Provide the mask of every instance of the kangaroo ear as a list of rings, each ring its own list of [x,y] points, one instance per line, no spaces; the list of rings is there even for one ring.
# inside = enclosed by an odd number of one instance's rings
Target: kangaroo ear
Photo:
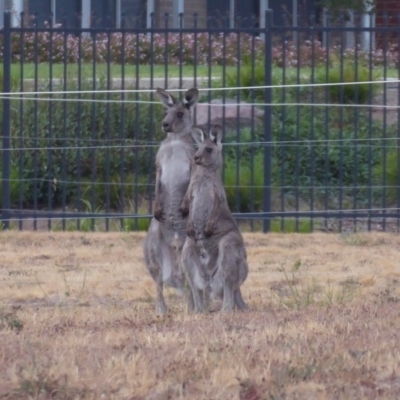
[[[177,102],[176,98],[166,91],[160,88],[156,88],[156,93],[163,104],[165,108],[173,107]]]
[[[199,144],[205,140],[205,136],[203,130],[197,127],[192,127],[191,136],[192,134],[193,139],[194,139],[196,144]]]
[[[218,124],[214,125],[213,125],[210,130],[209,135],[210,140],[215,143],[218,147],[221,147],[222,145],[222,126]]]
[[[185,106],[189,109],[193,107],[197,104],[199,96],[199,92],[197,88],[190,88],[185,94],[182,101]]]

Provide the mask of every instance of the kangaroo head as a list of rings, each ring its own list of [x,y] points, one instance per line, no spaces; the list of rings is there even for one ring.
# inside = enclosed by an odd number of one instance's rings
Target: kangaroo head
[[[222,165],[222,127],[218,124],[212,126],[210,131],[208,137],[205,137],[204,132],[198,147],[198,149],[194,156],[194,160],[196,164],[205,167],[212,167],[218,170]]]
[[[164,118],[162,122],[162,128],[165,133],[186,133],[190,132],[192,125],[191,115],[190,111],[197,103],[199,94],[198,89],[194,88],[188,90],[184,95],[182,101],[178,101],[175,97],[163,89],[157,88],[156,92],[161,101],[166,109]]]

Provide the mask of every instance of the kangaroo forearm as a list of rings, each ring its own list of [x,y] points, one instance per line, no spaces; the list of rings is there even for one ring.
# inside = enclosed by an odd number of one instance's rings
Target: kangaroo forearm
[[[161,202],[162,204],[161,197],[162,192],[161,187],[161,173],[160,169],[157,169],[156,177],[155,192],[155,208],[157,209],[161,208]]]
[[[155,210],[162,210],[162,202],[161,195],[160,191],[156,191],[155,194]]]
[[[184,217],[188,215],[190,210],[191,189],[191,187],[190,186],[189,186],[182,201],[181,206],[181,211]]]
[[[155,196],[154,213],[154,217],[160,222],[164,221],[163,203],[162,198],[163,195],[161,187],[161,170],[158,166],[156,175]]]
[[[189,192],[187,192],[183,199],[181,206],[182,209],[189,209],[190,203],[190,197]]]

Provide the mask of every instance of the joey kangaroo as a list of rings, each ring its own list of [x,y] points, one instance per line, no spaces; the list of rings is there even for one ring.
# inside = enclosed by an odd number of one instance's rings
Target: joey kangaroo
[[[145,263],[148,270],[156,284],[157,293],[156,310],[158,314],[165,314],[167,310],[163,293],[163,283],[180,290],[184,289],[185,277],[180,265],[181,252],[186,235],[186,215],[182,214],[180,206],[189,184],[193,156],[196,150],[195,145],[200,139],[201,131],[193,126],[190,111],[197,104],[199,92],[195,87],[185,93],[182,102],[178,102],[174,96],[164,90],[158,88],[156,92],[166,110],[162,125],[162,129],[167,135],[160,145],[156,157],[156,173],[154,217],[151,222],[143,247]],[[190,291],[188,295],[189,307],[193,306]]]
[[[242,297],[240,286],[245,280],[248,274],[247,254],[242,236],[232,216],[226,199],[226,195],[220,175],[220,170],[222,166],[222,127],[214,124],[207,139],[202,135],[198,150],[193,157],[195,165],[192,171],[189,188],[183,200],[181,208],[183,213],[189,212],[187,227],[187,236],[182,252],[182,265],[192,290],[195,312],[203,312],[205,308],[204,298],[208,299],[210,293],[213,298],[223,295],[223,302],[222,311],[228,311],[233,309],[246,310],[247,306]]]

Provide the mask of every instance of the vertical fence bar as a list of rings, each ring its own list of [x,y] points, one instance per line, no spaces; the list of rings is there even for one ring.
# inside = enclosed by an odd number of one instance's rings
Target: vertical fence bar
[[[397,232],[399,232],[400,224],[400,220],[399,216],[400,210],[400,109],[398,106],[397,111],[397,142],[396,140],[397,148],[397,152],[396,181],[395,185],[397,186],[396,190],[397,198],[396,210],[397,218]],[[400,51],[398,51],[397,64],[397,77],[398,83],[400,80]],[[400,27],[397,30],[397,48],[400,49]],[[400,104],[400,88],[397,84],[397,100],[399,106]],[[397,16],[398,26],[400,22],[400,12]]]
[[[169,60],[168,55],[168,40],[169,36],[168,31],[168,26],[169,14],[167,13],[166,12],[164,16],[165,30],[165,51],[164,55],[165,61],[164,67],[165,75],[165,89],[169,88],[168,87],[168,69],[169,65],[168,60]],[[195,44],[196,46],[196,41]]]
[[[383,175],[382,179],[383,184],[382,199],[382,210],[386,215],[387,201],[386,203],[387,187],[387,127],[388,123],[387,118],[387,102],[388,92],[387,94],[388,86],[387,80],[388,76],[388,60],[387,56],[389,44],[388,41],[388,29],[383,32],[383,51],[384,57],[383,59],[384,63],[383,80],[384,78],[383,97],[383,123],[382,142],[383,150],[382,169]],[[389,22],[388,14],[385,11],[384,16],[384,26],[387,27]],[[386,231],[386,218],[383,217],[382,226],[383,231]]]
[[[282,157],[281,161],[280,176],[280,211],[283,213],[285,210],[285,169],[286,149],[286,145],[281,146],[282,153],[278,154]],[[286,81],[286,41],[285,39],[286,31],[281,31],[282,35],[280,39],[282,46],[282,78],[281,101],[284,105],[286,100],[286,87],[285,89]],[[285,133],[286,107],[287,106],[283,105],[281,109],[281,120],[283,121],[281,129],[280,139],[282,143],[285,143]],[[283,233],[285,230],[285,219],[284,215],[282,215],[280,224],[280,228]]]
[[[316,16],[312,15],[311,24],[311,65],[311,105],[311,118],[310,141],[311,145],[310,152],[311,163],[310,196],[310,206],[311,216],[309,225],[311,233],[314,228],[314,211],[315,203],[314,199],[315,191],[314,193],[315,175],[315,145],[316,147],[315,138],[315,85],[314,87],[315,79],[315,67],[316,69],[315,60],[315,17]]]
[[[154,119],[154,105],[153,103],[154,99],[154,95],[153,91],[154,87],[154,39],[155,19],[155,15],[153,12],[151,15],[150,42],[150,103],[149,107],[150,119],[150,142],[153,143],[154,139],[155,128]],[[154,160],[155,156],[154,152],[154,148],[151,146],[149,149],[149,176],[154,177]],[[149,203],[149,214],[153,214],[153,206],[154,186],[152,185],[148,187]]]
[[[20,134],[19,143],[19,154],[18,163],[20,184],[19,185],[19,211],[18,215],[19,221],[18,220],[19,230],[23,229],[22,213],[24,201],[24,193],[25,187],[23,179],[24,179],[24,149],[23,151],[24,143],[24,101],[25,100],[21,99],[19,105],[19,136]],[[20,47],[21,51],[20,56],[20,92],[23,93],[24,91],[24,64],[25,52],[24,39],[25,35],[24,28],[24,13],[21,13],[20,38]]]
[[[33,223],[33,228],[36,232],[37,228],[37,220],[36,213],[38,209],[38,132],[38,108],[39,104],[38,95],[38,65],[39,67],[38,56],[38,15],[35,13],[34,24],[35,29],[34,34],[35,41],[34,48],[34,89],[35,93],[34,98],[34,135],[33,148],[34,146],[33,155],[33,170],[34,168],[33,193],[34,209],[35,213]]]
[[[183,30],[183,20],[184,16],[183,13],[179,13],[179,30],[180,28],[179,35],[179,89],[183,89]],[[182,93],[180,90],[179,95],[180,99],[182,99]]]
[[[196,88],[197,86],[197,66],[198,62],[197,57],[197,43],[198,15],[197,13],[194,13],[193,17],[194,29],[194,35],[193,33],[194,39],[194,50],[193,71],[193,83]],[[193,112],[193,121],[197,121],[197,116],[196,107]]]
[[[299,143],[300,135],[300,108],[297,104],[296,109],[296,133],[295,140],[297,145],[295,147],[295,210],[298,214],[300,205],[300,193],[301,195],[300,186],[300,141]],[[297,56],[296,75],[296,103],[299,104],[300,102],[300,82],[301,60],[300,43],[300,39],[302,35],[302,30],[298,30],[298,33],[296,37],[296,52]],[[295,231],[298,232],[300,220],[298,215],[296,213],[295,226]],[[299,26],[300,17],[298,14],[298,22],[297,26]]]
[[[255,146],[252,144],[256,142],[255,133],[255,109],[254,104],[251,108],[251,124],[250,128],[251,132],[251,137],[250,139],[252,143],[250,147],[250,186],[251,184],[250,193],[250,212],[255,213],[255,189],[254,168],[255,164],[254,160],[255,156]],[[252,21],[252,29],[254,29],[253,33],[251,36],[251,84],[250,84],[253,88],[255,85],[255,66],[257,62],[256,58],[255,45],[255,40],[256,34],[260,32],[256,28],[256,18],[253,14]],[[255,103],[255,91],[254,88],[251,92],[251,97],[250,101],[252,104]],[[250,227],[251,231],[254,231],[254,221],[252,218],[250,221]]]
[[[241,158],[242,150],[241,152],[242,141],[240,129],[240,118],[236,118],[236,141],[237,145],[235,151],[236,164],[235,189],[235,212],[241,212],[240,185],[240,172]],[[239,88],[241,85],[241,33],[239,29],[236,35],[237,35],[237,47],[236,51],[237,65],[236,87]],[[236,108],[238,117],[240,113],[241,91],[242,90],[238,89],[236,94],[237,104]],[[242,21],[238,15],[236,20],[236,24],[237,28],[241,28]],[[211,62],[210,64],[210,71],[211,69]]]
[[[84,34],[84,32],[79,32],[78,37],[78,80],[77,84],[78,92],[77,117],[77,135],[76,133],[77,141],[77,153],[76,157],[77,163],[77,184],[76,189],[77,193],[76,200],[76,208],[78,213],[82,212],[81,211],[82,205],[81,199],[82,193],[81,187],[82,173],[82,164],[81,166],[82,154],[81,150],[82,142],[82,117],[81,119],[82,111],[82,93],[81,95],[82,87],[82,37]],[[79,231],[81,227],[81,220],[78,218],[76,221],[77,230]],[[80,17],[80,22],[82,19],[82,14]]]
[[[373,150],[372,146],[374,142],[372,141],[373,123],[372,111],[372,107],[369,107],[368,110],[368,160],[368,181],[369,185],[368,194],[368,203],[367,207],[370,211],[372,207],[373,188],[372,165],[372,158]],[[372,45],[373,41],[371,39],[369,42],[369,55],[368,59],[369,75],[368,80],[372,83],[373,76],[373,49]],[[369,89],[368,104],[372,106],[373,98],[373,94],[374,86],[370,82]],[[368,231],[371,231],[371,210],[367,222]],[[370,26],[372,26],[372,14],[370,14]],[[371,32],[371,36],[377,33],[375,32]]]
[[[63,40],[63,92],[64,90],[63,99],[63,137],[62,144],[63,144],[61,168],[62,182],[62,211],[64,215],[62,219],[62,230],[65,231],[66,229],[66,221],[65,217],[66,205],[66,183],[67,175],[66,171],[67,165],[66,166],[67,160],[66,148],[68,143],[67,136],[67,121],[68,117],[67,110],[67,69],[68,65],[67,52],[68,35],[67,28],[68,28],[67,21],[67,17],[68,16],[64,15],[63,20],[63,27],[64,31]]]
[[[272,164],[271,160],[272,136],[272,108],[271,104],[272,100],[272,22],[272,10],[267,9],[265,13],[265,83],[265,89],[264,98],[265,102],[264,117],[264,178],[263,201],[263,209],[264,213],[271,213],[271,170]],[[263,229],[264,233],[270,232],[271,223],[270,216],[264,216]]]
[[[49,111],[49,115],[48,148],[48,173],[47,202],[47,207],[50,212],[52,209],[53,187],[52,181],[55,177],[53,175],[53,151],[51,147],[54,145],[53,136],[53,103],[52,96],[51,92],[53,91],[53,32],[50,33],[49,46],[49,105],[48,103]],[[49,20],[49,27],[53,29],[53,16],[51,13],[48,22]],[[48,222],[48,230],[51,230],[52,226],[52,221],[49,217]],[[65,184],[64,182],[61,184]]]
[[[359,181],[358,177],[359,173],[358,164],[358,125],[359,111],[358,107],[354,107],[354,112],[353,116],[354,120],[353,122],[354,130],[354,142],[353,157],[354,161],[353,176],[353,201],[354,225],[356,231],[357,229],[357,201],[359,194]],[[358,82],[358,69],[359,65],[358,42],[358,37],[357,32],[354,34],[355,48],[355,60],[354,58],[355,66],[355,82]],[[359,86],[358,84],[355,85],[354,100],[353,98],[354,104],[359,104],[358,98],[359,98],[358,94]]]
[[[125,132],[125,71],[125,48],[126,40],[125,21],[125,17],[123,14],[121,21],[121,107],[120,122],[121,126],[120,135],[121,140],[120,157],[120,183],[121,181],[120,190],[120,211],[123,215],[125,211],[125,155],[124,146],[126,141]],[[125,228],[125,221],[124,218],[121,218],[120,223],[121,231]],[[138,219],[134,218],[135,224],[137,224]],[[128,228],[127,224],[126,228]]]
[[[135,117],[134,140],[135,145],[134,150],[134,211],[136,215],[139,213],[139,149],[138,145],[141,138],[140,134],[139,107],[139,99],[140,99],[138,90],[139,86],[140,48],[140,34],[136,34],[135,49],[135,90],[136,88],[135,96]],[[139,223],[138,218],[134,218],[134,229],[138,230]],[[136,18],[136,28],[139,28],[139,18]],[[149,174],[150,179],[154,178]],[[145,35],[148,36],[148,30]],[[151,198],[149,199],[150,203],[151,203]],[[143,193],[147,190],[145,189]]]
[[[223,37],[222,58],[223,62],[222,63],[222,89],[223,87],[222,94],[222,119],[223,139],[225,143],[226,134],[225,130],[226,126],[226,106],[225,108],[226,100],[226,94],[227,94],[225,89],[227,85],[226,84],[226,68],[227,64],[226,55],[226,47],[227,35],[229,31],[229,19],[226,17],[224,17],[223,22]],[[226,146],[223,146],[222,151],[223,161],[223,165],[225,165]],[[222,177],[224,183],[225,181],[225,168],[222,168]]]
[[[324,155],[325,161],[324,186],[324,207],[326,214],[328,211],[328,203],[329,191],[336,194],[333,188],[328,189],[328,185],[332,186],[328,179],[330,166],[329,163],[329,129],[330,125],[329,121],[330,117],[329,106],[325,106],[325,122],[324,126],[325,132],[325,151]],[[324,11],[325,26],[323,28],[324,44],[326,51],[325,79],[327,83],[329,82],[330,68],[330,32],[325,28],[329,28],[330,18],[329,11],[325,10]],[[327,85],[325,88],[325,104],[329,104],[329,97],[330,89]],[[328,227],[328,222],[326,216],[324,220],[324,226],[326,230]]]
[[[93,99],[91,110],[91,153],[91,184],[90,207],[90,211],[93,212],[96,208],[96,195],[95,184],[97,179],[97,175],[96,171],[97,167],[96,160],[96,149],[95,147],[97,142],[96,139],[96,102],[93,100],[96,100],[97,76],[96,64],[97,54],[97,36],[96,31],[93,31],[93,36],[92,51],[93,49],[92,61],[93,65],[92,66],[92,101]],[[95,229],[95,219],[91,218],[91,230],[94,231]],[[93,15],[93,21],[95,21],[95,15]]]
[[[208,43],[207,58],[208,74],[207,72],[208,78],[208,87],[211,87],[212,65],[211,67],[212,61],[212,35],[211,31],[208,30],[207,34],[208,36]],[[211,113],[211,107],[208,107],[208,116],[207,114],[208,120],[207,131],[211,130],[210,129]],[[212,18],[213,17],[209,16],[207,17],[208,21],[208,29],[209,29],[213,26],[212,23]],[[207,101],[210,105],[211,101],[211,91],[208,91],[207,96]]]
[[[2,229],[9,229],[10,225],[10,208],[11,204],[10,199],[10,179],[11,157],[11,127],[10,123],[11,113],[11,109],[10,98],[7,96],[3,96],[3,128],[2,181]],[[3,51],[3,93],[10,93],[11,89],[11,12],[4,12]]]
[[[339,211],[342,215],[343,207],[343,158],[343,146],[344,148],[343,139],[343,127],[344,107],[341,105],[339,115]],[[340,82],[343,82],[344,76],[344,39],[345,33],[341,30],[340,37]],[[343,104],[344,90],[343,85],[340,85],[340,92],[339,100],[341,104]],[[339,232],[342,232],[343,221],[343,217],[341,215],[339,218]],[[343,23],[345,18],[341,14],[341,23]]]
[[[110,142],[110,101],[111,79],[111,34],[110,30],[111,26],[111,19],[109,16],[107,19],[107,47],[106,68],[107,80],[106,84],[107,90],[106,100],[107,98],[106,111],[106,157],[105,164],[106,162],[105,175],[105,189],[106,199],[105,203],[106,213],[109,214],[110,210]],[[105,224],[106,232],[109,232],[110,219],[106,217]]]

